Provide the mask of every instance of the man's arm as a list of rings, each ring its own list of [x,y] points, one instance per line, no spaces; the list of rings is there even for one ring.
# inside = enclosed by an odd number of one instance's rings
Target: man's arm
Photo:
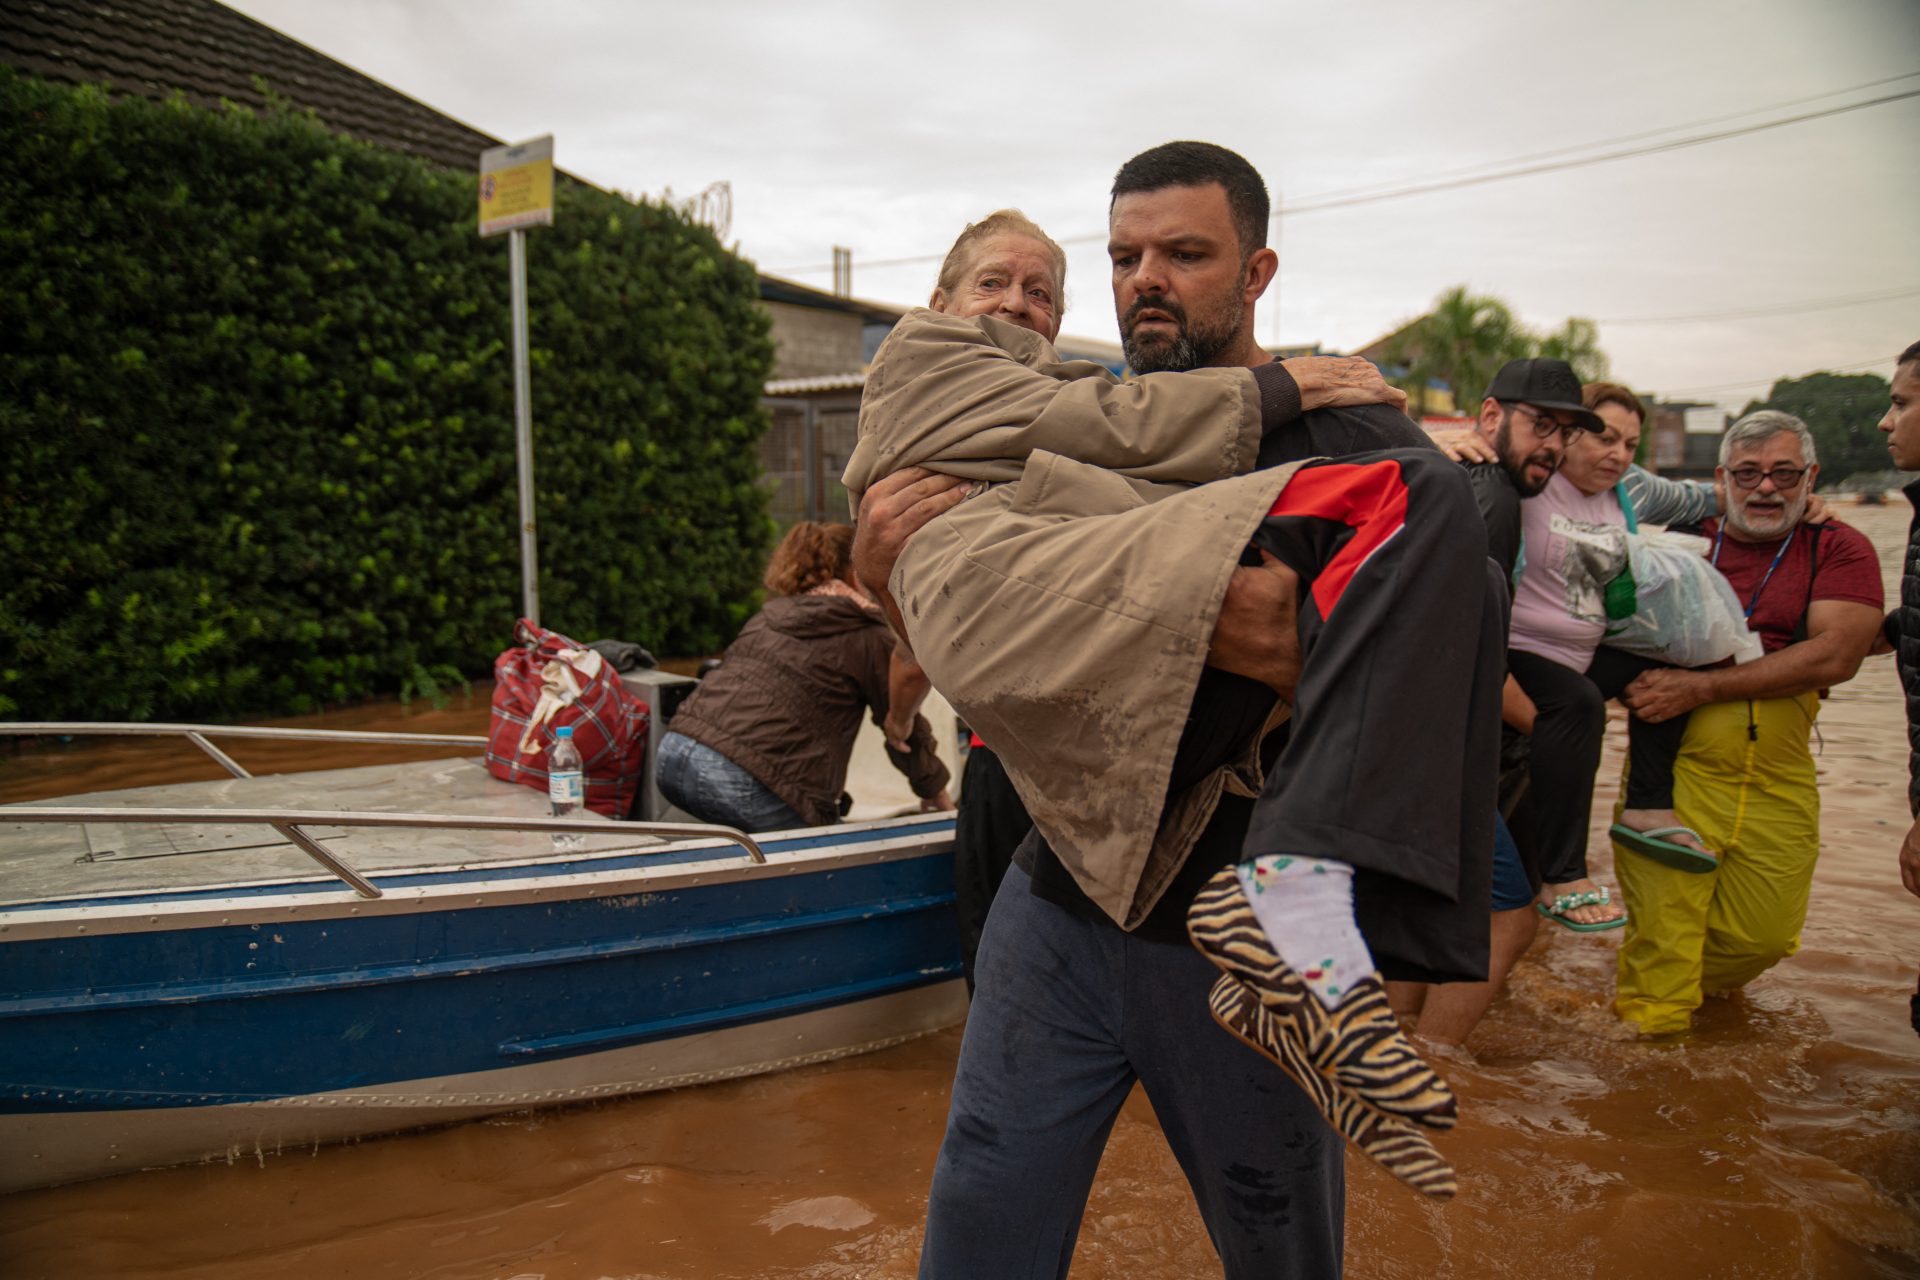
[[[894,473],[877,482],[862,495],[856,515],[856,533],[851,555],[856,577],[881,604],[895,635],[905,644],[907,635],[902,616],[888,586],[894,564],[911,535],[964,499],[972,482],[914,467]]]
[[[1487,531],[1489,556],[1500,569],[1506,581],[1511,584],[1520,549],[1522,522],[1519,496],[1502,466],[1482,464],[1468,467],[1467,474],[1477,507]]]
[[[1237,567],[1230,580],[1210,642],[1207,665],[1265,683],[1284,699],[1291,700],[1301,668],[1297,629],[1299,575],[1271,554],[1261,550],[1262,565]]]
[[[1651,671],[1636,678],[1622,694],[1622,700],[1638,718],[1654,722],[1667,720],[1710,702],[1793,696],[1843,683],[1855,675],[1882,621],[1879,608],[1851,601],[1819,600],[1807,612],[1808,638],[1740,666],[1698,671],[1667,669]]]
[[[906,751],[914,728],[917,714],[931,688],[931,683],[924,670],[900,641],[896,645],[890,659],[888,678],[889,692],[888,711],[880,726],[888,746],[897,751]]]

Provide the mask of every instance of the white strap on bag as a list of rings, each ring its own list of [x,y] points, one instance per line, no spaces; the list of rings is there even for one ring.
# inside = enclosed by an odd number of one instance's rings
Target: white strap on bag
[[[587,649],[562,649],[542,669],[542,694],[529,716],[517,749],[519,755],[537,755],[544,747],[535,735],[555,714],[578,700],[583,685],[600,676],[603,659],[598,652]]]

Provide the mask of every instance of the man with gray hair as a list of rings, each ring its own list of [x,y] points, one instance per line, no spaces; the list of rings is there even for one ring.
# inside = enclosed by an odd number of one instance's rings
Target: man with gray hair
[[[1704,995],[1729,995],[1797,949],[1819,846],[1819,801],[1808,737],[1824,692],[1854,675],[1879,630],[1884,595],[1876,552],[1865,536],[1836,519],[1817,526],[1803,520],[1819,472],[1814,442],[1804,422],[1785,413],[1763,409],[1741,418],[1723,436],[1717,475],[1727,494],[1725,515],[1698,527],[1711,542],[1711,558],[1738,594],[1765,655],[1747,664],[1694,671],[1666,669],[1645,673],[1622,696],[1635,715],[1655,722],[1691,712],[1675,775],[1675,810],[1719,857],[1714,867],[1666,865],[1616,842],[1616,871],[1627,902],[1626,936],[1618,957],[1615,1013],[1648,1036],[1684,1031]]]

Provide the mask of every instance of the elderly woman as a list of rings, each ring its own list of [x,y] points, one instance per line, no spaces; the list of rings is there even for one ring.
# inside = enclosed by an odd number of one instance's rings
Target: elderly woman
[[[907,683],[898,669],[894,643],[878,607],[854,580],[850,556],[853,532],[848,526],[803,522],[794,526],[776,548],[763,581],[774,597],[748,622],[716,668],[680,706],[658,748],[657,781],[665,798],[697,818],[752,832],[825,825],[839,821],[848,763],[863,711],[885,726],[897,690]],[[947,770],[937,757],[930,724],[916,714],[903,744],[887,746],[889,761],[906,777],[926,810],[951,809]]]

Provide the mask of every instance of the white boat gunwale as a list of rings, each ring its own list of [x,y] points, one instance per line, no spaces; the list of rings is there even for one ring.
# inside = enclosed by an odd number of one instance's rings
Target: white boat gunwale
[[[743,856],[690,864],[633,862],[666,854],[728,846],[725,841],[699,840],[639,849],[611,849],[571,855],[570,863],[619,860],[630,865],[597,870],[511,876],[498,873],[538,871],[545,860],[535,857],[508,862],[391,869],[374,876],[375,881],[432,877],[443,883],[385,888],[380,899],[366,900],[326,875],[130,894],[70,896],[0,908],[0,938],[35,939],[106,935],[276,921],[414,914],[466,907],[523,905],[543,901],[669,891],[741,880],[804,874],[907,859],[952,838],[953,816],[938,813],[795,831],[769,843],[769,860],[758,864]],[[241,891],[229,897],[209,897],[225,886]],[[783,849],[781,845],[804,841],[810,847]],[[8,818],[10,806],[0,806],[0,821]],[[277,895],[300,893],[298,903]],[[229,811],[208,811],[224,818]]]

